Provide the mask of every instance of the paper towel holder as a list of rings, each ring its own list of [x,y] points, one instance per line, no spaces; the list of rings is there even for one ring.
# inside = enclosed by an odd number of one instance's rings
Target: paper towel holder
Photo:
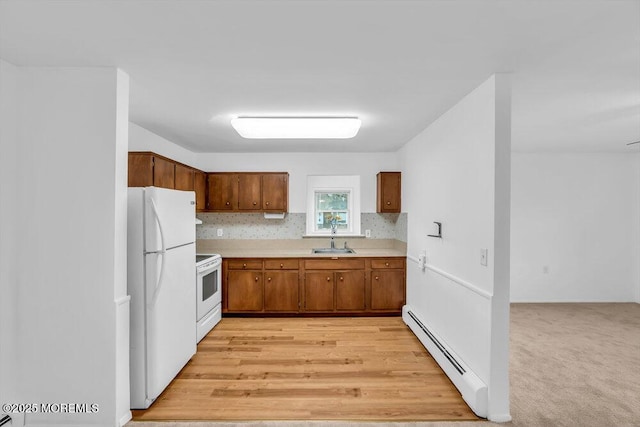
[[[429,234],[428,237],[441,238],[442,240],[442,224],[443,223],[434,221],[438,228],[437,235],[435,235]]]

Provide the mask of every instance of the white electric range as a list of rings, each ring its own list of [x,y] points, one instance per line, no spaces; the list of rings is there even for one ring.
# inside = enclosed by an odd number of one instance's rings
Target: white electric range
[[[216,254],[196,254],[196,295],[197,299],[196,312],[196,320],[197,342],[200,342],[216,324],[220,322],[221,318],[222,282],[222,259],[220,255]]]

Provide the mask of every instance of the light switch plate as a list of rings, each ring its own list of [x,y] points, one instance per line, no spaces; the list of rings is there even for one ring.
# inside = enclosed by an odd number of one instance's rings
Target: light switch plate
[[[223,229],[219,228],[218,230],[217,228],[217,235],[218,237],[222,237],[223,235]]]
[[[485,248],[481,249],[480,258],[480,264],[483,266],[487,266],[488,262],[488,249],[483,249]]]
[[[365,231],[365,237],[367,238],[371,238],[371,231],[372,230],[368,229],[366,230]]]

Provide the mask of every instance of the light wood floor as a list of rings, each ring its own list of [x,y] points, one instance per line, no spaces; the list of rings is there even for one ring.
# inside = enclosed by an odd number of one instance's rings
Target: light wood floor
[[[133,411],[134,420],[349,420],[395,421],[446,420],[473,420],[478,419],[463,401],[459,393],[399,317],[362,318],[226,318],[199,344],[197,353],[151,407],[144,411]]]

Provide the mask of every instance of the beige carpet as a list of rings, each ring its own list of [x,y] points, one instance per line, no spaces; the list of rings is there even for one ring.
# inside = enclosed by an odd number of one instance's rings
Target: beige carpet
[[[511,351],[510,356],[511,410],[513,422],[500,425],[510,426],[640,427],[640,304],[511,304]],[[295,422],[273,422],[258,421],[241,423],[130,422],[129,427],[274,427],[278,426],[331,427],[346,425],[350,427],[450,427],[499,425],[488,422],[387,423]]]

